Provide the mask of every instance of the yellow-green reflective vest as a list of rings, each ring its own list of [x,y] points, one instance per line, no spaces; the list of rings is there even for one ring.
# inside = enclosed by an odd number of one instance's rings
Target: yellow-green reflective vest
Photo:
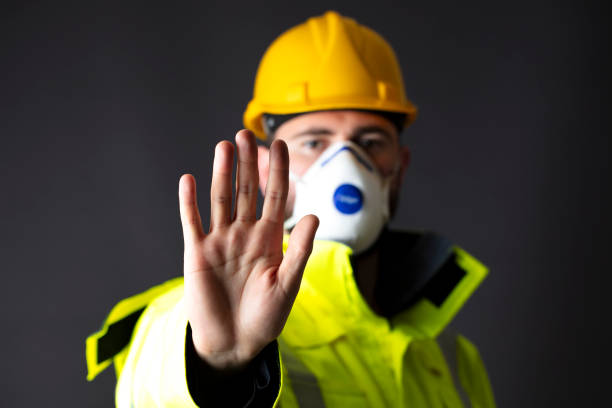
[[[487,268],[459,247],[452,247],[454,263],[465,273],[453,287],[447,288],[445,298],[438,302],[423,298],[406,310],[389,319],[378,316],[368,306],[356,285],[350,261],[351,249],[341,244],[328,241],[315,241],[294,306],[279,340],[281,363],[281,382],[275,406],[285,407],[495,407],[493,394],[483,363],[475,346],[463,336],[454,334],[445,328],[487,274]],[[89,381],[113,362],[117,373],[116,402],[117,407],[195,407],[187,386],[185,370],[185,336],[187,321],[184,309],[182,278],[177,278],[116,304],[100,331],[89,336],[86,342],[86,355]]]

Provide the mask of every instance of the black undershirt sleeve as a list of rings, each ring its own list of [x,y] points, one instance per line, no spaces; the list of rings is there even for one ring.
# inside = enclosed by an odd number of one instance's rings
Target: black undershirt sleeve
[[[190,394],[195,404],[200,407],[242,407],[257,408],[272,407],[278,395],[280,388],[280,366],[278,344],[276,340],[267,345],[244,370],[233,372],[221,372],[210,366],[197,355],[193,344],[190,325],[188,325],[186,334],[185,357],[187,383]]]

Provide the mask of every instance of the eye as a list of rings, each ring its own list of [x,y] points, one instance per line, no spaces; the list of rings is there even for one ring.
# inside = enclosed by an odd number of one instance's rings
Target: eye
[[[365,148],[375,147],[376,146],[380,145],[380,142],[376,140],[368,139],[360,141],[360,145]]]
[[[387,143],[385,139],[379,137],[373,136],[375,137],[365,137],[361,138],[356,142],[359,146],[366,150],[370,150],[381,149],[385,147]]]
[[[314,139],[310,139],[308,140],[307,140],[302,143],[302,147],[303,147],[309,150],[317,150],[322,148],[324,143],[320,140]]]

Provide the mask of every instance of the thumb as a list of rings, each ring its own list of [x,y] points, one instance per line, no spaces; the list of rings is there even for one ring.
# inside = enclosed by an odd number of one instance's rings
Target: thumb
[[[312,251],[314,237],[319,224],[319,219],[314,215],[307,215],[301,219],[293,229],[290,235],[287,251],[279,268],[279,282],[285,293],[293,300],[297,294],[300,286],[302,275],[308,259]]]

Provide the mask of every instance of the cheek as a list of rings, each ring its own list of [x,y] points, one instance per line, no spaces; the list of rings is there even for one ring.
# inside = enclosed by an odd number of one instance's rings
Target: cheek
[[[295,186],[294,182],[290,181],[288,194],[285,209],[285,218],[289,218],[292,214],[295,200]]]
[[[373,160],[378,170],[383,177],[388,177],[393,175],[396,169],[399,158],[392,155],[383,155],[374,159]]]
[[[295,175],[299,177],[303,176],[311,165],[315,160],[306,160],[298,156],[299,157],[293,156],[295,157],[290,157],[290,171]]]
[[[303,158],[296,155],[292,155],[294,156],[290,156],[290,169],[291,173],[298,177],[302,177],[306,173],[310,166],[316,159],[312,160],[307,160]],[[294,181],[290,180],[289,183],[289,188],[287,200],[285,210],[285,219],[292,215],[294,206],[296,193],[295,192],[295,185]]]

